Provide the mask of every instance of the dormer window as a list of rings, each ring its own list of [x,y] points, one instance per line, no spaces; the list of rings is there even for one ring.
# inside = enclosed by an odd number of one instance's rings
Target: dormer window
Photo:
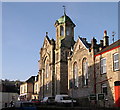
[[[63,26],[60,26],[60,36],[64,36],[64,30]]]

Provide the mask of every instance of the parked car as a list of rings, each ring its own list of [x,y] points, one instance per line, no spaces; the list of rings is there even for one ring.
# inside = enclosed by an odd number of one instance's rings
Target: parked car
[[[54,104],[55,102],[55,97],[51,96],[47,97],[44,97],[42,101],[40,102],[43,104]]]
[[[55,99],[55,103],[58,105],[71,105],[72,103],[75,104],[76,102],[76,100],[74,100],[70,97],[67,95],[56,95]]]
[[[34,103],[26,101],[17,101],[15,104],[15,110],[37,110],[37,109]]]

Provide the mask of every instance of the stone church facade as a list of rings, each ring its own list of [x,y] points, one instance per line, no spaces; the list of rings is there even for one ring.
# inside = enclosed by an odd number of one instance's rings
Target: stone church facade
[[[55,63],[54,65],[55,59],[55,51],[54,53],[55,47],[55,41],[53,39],[51,40],[48,38],[47,33],[44,40],[43,46],[40,51],[40,60],[38,61],[39,63],[39,68],[40,66],[39,70],[38,75],[39,73],[39,82],[40,86],[39,84],[40,89],[39,94],[40,94],[40,98],[42,98],[46,96],[54,96],[55,94],[55,84],[54,86],[55,82],[55,78],[54,80],[55,72]]]
[[[39,71],[39,78],[41,83],[40,84],[40,97],[50,96],[54,96],[57,94],[68,94],[68,62],[67,58],[71,50],[71,48],[73,48],[75,42],[74,39],[74,29],[75,25],[69,17],[65,14],[62,17],[57,20],[56,21],[54,25],[56,29],[56,42],[53,38],[51,41],[46,33],[46,35],[44,41],[43,46],[40,50],[40,58],[39,62],[40,66]]]
[[[78,37],[78,41],[74,41],[74,31],[75,25],[71,19],[64,13],[64,15],[57,20],[56,21],[54,25],[56,29],[56,41],[53,39],[50,40],[47,34],[46,35],[44,41],[43,46],[40,51],[40,61],[39,59],[40,66],[39,70],[40,88],[40,97],[42,98],[46,96],[54,96],[57,94],[67,94],[75,98],[88,98],[91,94],[95,94],[97,95],[101,93],[105,94],[105,100],[108,100],[106,106],[113,105],[116,103],[115,100],[115,93],[116,95],[114,88],[114,84],[116,81],[120,81],[118,74],[119,70],[120,70],[119,63],[120,57],[118,57],[118,64],[116,63],[118,67],[117,71],[112,71],[113,65],[109,62],[113,62],[113,59],[112,54],[117,53],[119,53],[120,41],[119,39],[116,43],[109,45],[109,38],[105,29],[103,39],[102,41],[101,39],[99,44],[98,44],[96,39],[93,37],[90,43],[88,42],[86,38],[84,38]],[[109,71],[105,74],[101,74],[101,71],[104,71],[105,67],[102,67],[105,65],[107,65],[106,71]],[[101,62],[103,63],[105,62],[100,59],[104,56],[106,57],[107,61],[102,65]],[[102,53],[104,51],[109,50],[109,48],[111,48],[109,52],[107,51],[106,53]],[[114,49],[118,44],[118,48],[119,49],[115,50]],[[97,102],[101,104],[99,100]]]
[[[120,63],[119,65],[120,59],[119,55],[120,51],[120,40],[117,41],[110,45],[109,44],[109,38],[105,29],[103,39],[102,41],[101,39],[99,44],[98,44],[96,39],[93,37],[89,43],[86,38],[78,37],[77,41],[74,40],[74,31],[75,25],[71,19],[64,12],[64,15],[57,20],[56,21],[54,25],[56,30],[56,40],[48,38],[48,33],[46,33],[44,40],[43,45],[41,49],[40,50],[40,60],[38,61],[39,65],[38,80],[38,90],[39,99],[42,99],[47,96],[54,96],[58,94],[67,94],[73,97],[74,98],[88,99],[89,96],[93,94],[93,95],[97,95],[101,93],[103,93],[105,97],[106,102],[106,106],[111,106],[115,105],[120,106],[120,74]],[[98,100],[97,99],[97,103],[102,106],[104,105],[103,100],[102,103]]]

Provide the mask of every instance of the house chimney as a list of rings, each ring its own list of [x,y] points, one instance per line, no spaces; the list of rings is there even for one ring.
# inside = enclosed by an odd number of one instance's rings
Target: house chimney
[[[97,51],[97,41],[93,36],[93,39],[91,41],[91,50],[88,51],[94,52],[94,55]]]
[[[100,45],[99,50],[102,50],[103,48],[103,40],[100,40]]]
[[[100,40],[100,47],[103,47],[103,40]]]
[[[86,41],[86,38],[81,38],[85,41]]]
[[[97,42],[97,41],[93,36],[93,39],[91,41],[92,46],[95,46]]]
[[[103,42],[103,46],[105,46],[105,47],[109,45],[109,37],[107,35],[107,31],[105,29],[104,33]]]

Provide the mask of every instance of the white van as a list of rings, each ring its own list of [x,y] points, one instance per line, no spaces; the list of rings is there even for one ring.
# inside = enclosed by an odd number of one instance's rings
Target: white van
[[[55,98],[55,102],[58,104],[71,104],[72,102],[72,98],[67,95],[56,95]],[[76,100],[73,100],[73,103],[76,103]]]

